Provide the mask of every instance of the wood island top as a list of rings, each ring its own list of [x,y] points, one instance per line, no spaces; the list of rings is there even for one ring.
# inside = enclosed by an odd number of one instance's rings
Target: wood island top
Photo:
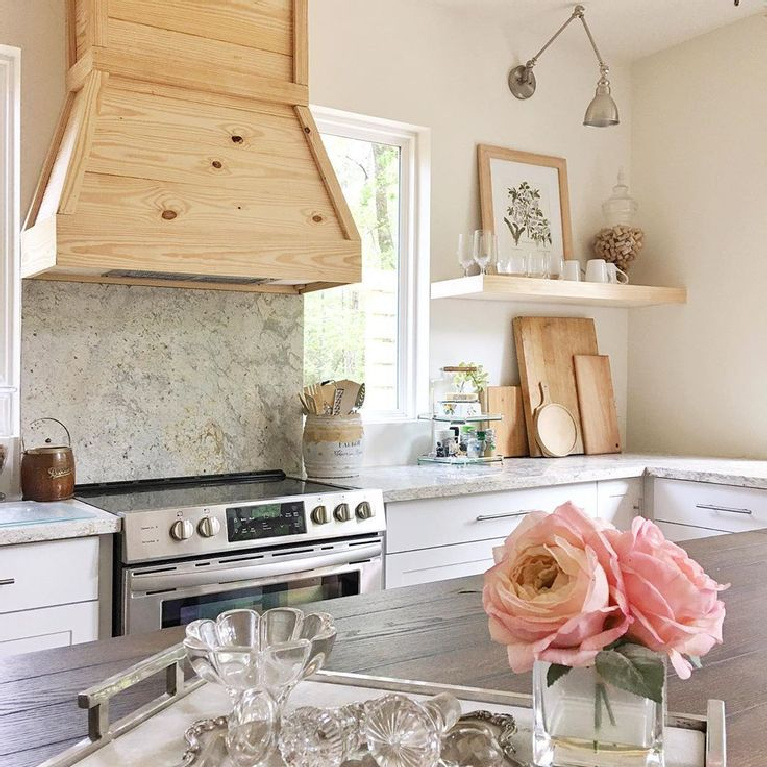
[[[490,641],[481,602],[481,576],[397,589],[322,604],[336,616],[339,634],[329,669],[400,678],[530,692],[530,675],[513,675],[508,668],[504,648]],[[681,682],[671,672],[668,685],[670,711],[704,715],[707,698],[722,698],[727,704],[728,756],[731,767],[763,767],[767,762],[767,530],[689,541],[683,545],[718,582],[733,584],[722,596],[727,606],[723,645],[714,649],[689,681]],[[77,707],[77,692],[182,639],[183,629],[170,629],[150,634],[112,639],[68,648],[12,657],[0,661],[0,767],[33,767],[71,745],[86,735],[86,714]],[[113,720],[159,693],[157,685],[149,684],[122,694],[112,704]]]

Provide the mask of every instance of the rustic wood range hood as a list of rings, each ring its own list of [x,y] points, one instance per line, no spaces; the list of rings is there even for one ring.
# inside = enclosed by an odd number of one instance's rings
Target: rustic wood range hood
[[[284,292],[296,292],[361,281],[360,239],[308,107],[307,0],[68,0],[68,97],[22,233],[22,276],[28,278]]]

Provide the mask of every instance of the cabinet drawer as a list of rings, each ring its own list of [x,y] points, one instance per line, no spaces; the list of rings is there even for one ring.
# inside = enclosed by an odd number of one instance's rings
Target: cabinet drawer
[[[767,527],[767,491],[726,485],[664,479],[655,479],[653,487],[653,516],[656,521],[687,525],[722,532],[737,532],[761,529]]]
[[[439,548],[388,555],[385,561],[385,586],[389,588],[434,582],[484,573],[493,563],[492,548],[503,544],[504,538],[447,546]]]
[[[98,602],[93,602],[82,603],[30,610],[0,615],[0,658],[10,655],[68,646],[97,639],[98,631]]]
[[[488,493],[467,494],[457,497],[421,500],[387,504],[387,553],[397,553],[467,542],[505,538],[528,511],[535,510],[553,511],[558,505],[570,501],[595,517],[597,513],[597,483],[579,484]]]
[[[661,529],[667,539],[676,542],[729,534],[720,531],[664,522],[656,522],[657,526]]]
[[[598,481],[598,514],[599,518],[612,524],[620,530],[630,530],[633,518],[641,513],[643,501],[643,480],[638,478]]]
[[[98,558],[99,542],[97,537],[89,537],[0,547],[0,614],[22,610],[98,600]]]

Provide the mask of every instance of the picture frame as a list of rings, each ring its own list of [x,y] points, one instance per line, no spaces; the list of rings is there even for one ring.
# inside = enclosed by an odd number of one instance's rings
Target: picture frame
[[[542,249],[565,259],[574,259],[566,161],[562,158],[519,151],[497,146],[479,144],[478,157],[482,230],[494,231],[498,236],[500,253],[512,248],[526,247]]]

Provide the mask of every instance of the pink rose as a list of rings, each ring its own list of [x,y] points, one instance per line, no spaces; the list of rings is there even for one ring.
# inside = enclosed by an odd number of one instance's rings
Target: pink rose
[[[666,539],[660,529],[650,520],[638,516],[633,521],[630,532],[609,531],[608,536],[618,556],[633,622],[629,632],[630,638],[656,652],[668,654],[680,679],[689,679],[692,666],[682,654],[699,657],[709,652],[715,644],[722,642],[722,626],[725,615],[725,604],[717,598],[718,591],[726,588],[707,576],[700,565],[689,557],[683,549]]]
[[[496,564],[485,573],[483,604],[488,615],[491,638],[507,646],[510,667],[517,673],[529,670],[536,659],[571,666],[591,665],[600,650],[626,633],[630,622],[617,558],[600,523],[588,517],[570,502],[549,514],[540,511],[530,512],[500,548],[493,549]]]

